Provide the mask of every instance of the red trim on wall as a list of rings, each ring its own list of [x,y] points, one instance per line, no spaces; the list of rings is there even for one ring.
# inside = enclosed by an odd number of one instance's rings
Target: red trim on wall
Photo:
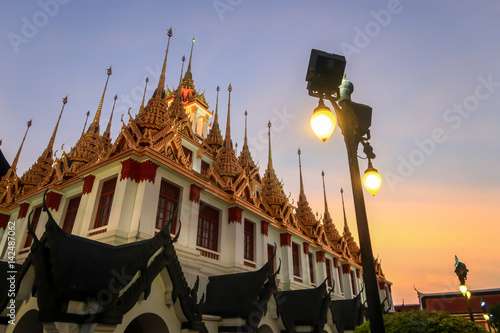
[[[62,194],[55,192],[51,191],[46,193],[46,202],[47,208],[57,211],[58,211],[62,197]]]
[[[154,184],[156,176],[156,172],[159,165],[149,160],[142,162],[137,161],[130,158],[129,159],[122,161],[122,168],[120,177],[120,181],[128,178],[129,179],[139,183],[142,181],[148,181]]]
[[[237,206],[233,206],[235,207],[230,207],[228,211],[228,222],[229,224],[235,222],[242,224],[242,215],[243,209]]]
[[[0,229],[1,229],[5,230],[9,221],[10,217],[10,215],[8,215],[0,213]]]
[[[325,252],[323,251],[317,251],[316,254],[316,261],[319,262],[325,262]]]
[[[384,290],[385,288],[385,282],[381,281],[383,282],[379,282],[379,288],[380,290]]]
[[[280,246],[291,246],[291,234],[287,233],[281,233],[280,236]]]
[[[130,158],[121,162],[122,166],[122,168],[120,176],[120,181],[121,181],[128,178],[137,182],[138,182],[141,165],[141,163],[137,161]]]
[[[338,262],[338,258],[333,258],[334,263],[334,267],[337,268],[338,268],[338,264],[339,266]]]
[[[360,269],[356,269],[356,275],[358,279],[362,276],[361,275]]]
[[[93,184],[94,184],[95,176],[93,175],[89,175],[85,177],[84,178],[84,182],[83,186],[82,195],[84,195],[92,192]]]
[[[28,211],[30,204],[26,202],[20,204],[20,207],[18,215],[18,219],[22,219],[22,218],[26,217],[26,215]]]
[[[137,182],[146,181],[148,181],[154,184],[156,176],[156,172],[159,165],[155,163],[150,160],[143,161],[145,162],[140,163],[140,171],[139,175],[138,180]]]
[[[199,204],[200,200],[200,195],[202,188],[194,183],[190,185],[190,191],[189,200],[192,202]]]
[[[267,236],[268,236],[268,232],[269,222],[268,222],[264,220],[262,220],[261,223],[261,234]]]
[[[350,265],[348,264],[342,264],[342,268],[343,274],[350,274],[351,270]]]
[[[303,242],[303,250],[304,254],[308,255],[309,253],[309,243],[305,242]]]

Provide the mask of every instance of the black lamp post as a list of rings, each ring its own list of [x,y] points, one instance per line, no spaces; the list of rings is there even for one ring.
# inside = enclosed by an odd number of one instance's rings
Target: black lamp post
[[[455,272],[458,278],[459,278],[460,284],[459,289],[463,295],[465,299],[471,322],[475,322],[470,303],[471,292],[469,291],[468,290],[466,284],[465,286],[465,282],[467,279],[467,274],[469,270],[467,269],[465,264],[461,262],[459,262],[458,258],[455,254]]]
[[[369,128],[371,124],[371,116],[372,110],[369,106],[352,102],[350,96],[354,89],[353,84],[343,78],[346,62],[345,57],[312,49],[311,55],[306,78],[309,95],[320,98],[319,106],[314,111],[311,123],[315,132],[322,141],[326,141],[333,131],[323,126],[329,121],[335,126],[335,117],[323,103],[323,99],[329,100],[334,108],[337,115],[339,126],[343,134],[347,150],[350,173],[359,238],[363,272],[363,278],[366,288],[368,311],[371,333],[381,333],[385,332],[376,274],[363,193],[357,154],[359,144],[362,144],[371,166],[371,159],[376,158],[372,148],[368,142],[370,135]],[[319,124],[319,132],[325,129],[326,134],[320,133],[314,128]],[[371,167],[370,171],[376,170]]]

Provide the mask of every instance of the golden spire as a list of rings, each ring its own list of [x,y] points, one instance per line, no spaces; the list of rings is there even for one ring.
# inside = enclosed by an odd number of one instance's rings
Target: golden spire
[[[269,170],[273,170],[272,156],[271,145],[271,127],[272,125],[270,121],[268,121],[268,140],[269,144],[268,157],[268,165],[267,169]]]
[[[220,89],[218,85],[216,89],[217,90],[216,105],[214,120],[212,127],[210,130],[209,134],[207,135],[206,142],[209,146],[216,150],[222,146],[223,141],[219,126],[218,119],[218,103],[219,91]]]
[[[344,232],[346,232],[346,229],[349,233],[349,228],[348,228],[346,216],[345,209],[343,194],[343,190],[341,187],[341,191],[342,205],[343,209],[344,225]]]
[[[189,61],[188,63],[188,67],[184,77],[184,82],[187,88],[193,89],[192,82],[191,64],[192,62],[193,48],[195,43],[195,39],[193,36],[192,40],[192,44],[191,48]],[[191,81],[189,82],[186,81]]]
[[[165,89],[164,91],[165,83],[165,77],[166,69],[167,59],[169,48],[170,39],[173,35],[171,27],[167,32],[168,38],[167,47],[163,64],[162,70],[158,84],[158,86],[153,95],[153,97],[157,97],[160,99],[164,99],[165,97]]]
[[[183,55],[182,60],[181,73],[180,75],[179,84],[176,91],[175,95],[174,100],[171,104],[168,110],[169,110],[170,116],[175,119],[182,119],[186,118],[186,114],[182,101],[181,88],[183,69],[184,63],[186,58]]]
[[[325,174],[323,170],[322,169],[322,174],[321,172],[322,177],[324,193],[324,202],[325,210],[325,214],[330,212],[328,210],[328,209],[326,193],[325,180],[324,178]]]
[[[111,114],[110,117],[107,127],[103,135],[106,138],[110,139],[110,132],[113,115],[116,102],[117,98],[117,95],[114,96],[114,101]]]
[[[256,166],[251,156],[251,154],[249,150],[247,136],[247,117],[248,113],[246,110],[244,114],[245,116],[245,126],[244,143],[239,158],[239,162],[242,167],[247,168],[249,168],[245,170],[248,172],[256,167]]]
[[[9,171],[15,172],[17,167],[17,165],[20,155],[22,149],[28,132],[32,124],[32,120],[29,120],[27,123],[27,128],[21,144],[17,153],[11,165],[11,167]],[[6,176],[10,174],[9,173],[8,171]]]
[[[111,67],[107,69],[107,74],[108,76],[106,82],[100,102],[96,113],[93,121],[89,128],[88,132],[92,132],[96,134],[99,134],[99,124],[101,113],[103,102],[105,95],[106,90],[110,75],[112,74],[112,67]]]
[[[149,77],[146,77],[145,82],[146,82],[145,85],[142,101],[139,112],[140,113],[144,111],[145,96],[147,88],[147,85],[149,81]]]
[[[230,123],[230,103],[232,87],[231,84],[229,84],[228,89],[229,93],[228,102],[228,110],[226,128],[225,137],[224,141],[223,146],[227,148],[231,148],[233,147],[231,138]]]
[[[49,143],[43,154],[46,158],[51,158],[52,156],[53,145],[54,145],[56,135],[60,121],[65,105],[66,104],[68,100],[68,96],[67,95],[64,99],[63,97],[63,105],[58,118],[57,122],[50,140],[49,139]]]
[[[300,184],[300,196],[304,196],[304,200],[305,198],[305,196],[303,182],[302,174],[301,163],[301,151],[299,147],[298,152],[299,162],[299,166]]]
[[[85,132],[86,125],[90,114],[90,112],[89,110],[86,114],[86,119],[82,132],[81,136],[83,136],[83,135]]]

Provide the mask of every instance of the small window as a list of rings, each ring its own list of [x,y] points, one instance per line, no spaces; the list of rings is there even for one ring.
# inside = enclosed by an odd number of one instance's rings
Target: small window
[[[62,229],[67,233],[72,233],[72,231],[76,217],[78,211],[79,205],[81,199],[81,195],[78,196],[73,198],[69,201],[64,220]]]
[[[180,192],[180,188],[164,180],[163,179],[160,188],[157,211],[156,223],[155,225],[157,229],[162,229],[172,218],[176,212],[179,202]],[[171,226],[170,233],[176,233],[176,228],[177,216]]]
[[[271,244],[267,244],[267,260],[270,261],[273,255],[275,250],[275,246]],[[274,258],[271,262],[271,272],[275,273],[275,264],[276,258]]]
[[[339,282],[339,288],[340,286],[339,292],[342,293],[343,293],[343,288],[344,290],[343,283],[343,274],[341,264],[339,263],[337,270],[338,270]]]
[[[37,225],[39,221],[42,209],[42,205],[34,209],[33,214],[31,220],[31,230],[36,233]],[[33,236],[32,234],[28,234],[23,248],[27,248],[31,246],[33,241]]]
[[[353,295],[357,294],[356,284],[355,279],[355,272],[351,270],[350,274],[351,280],[352,291]]]
[[[255,224],[245,219],[244,226],[244,258],[251,261],[254,261],[254,257],[255,237]]]
[[[293,272],[294,276],[300,277],[301,276],[300,265],[300,254],[299,245],[295,243],[292,243],[292,247],[293,265]]]
[[[327,281],[327,286],[330,288],[332,288],[333,284],[332,277],[332,267],[331,260],[327,258],[325,260],[326,269]]]
[[[106,181],[103,184],[100,197],[99,202],[96,219],[94,224],[94,228],[98,228],[107,225],[109,221],[110,213],[116,185],[117,177]]]
[[[184,154],[187,160],[188,161],[192,163],[192,154],[193,154],[191,150],[184,146],[182,146]]]
[[[309,252],[308,256],[309,262],[310,280],[311,284],[313,284],[315,283],[314,260],[314,256],[312,252]]]
[[[199,246],[214,251],[218,251],[218,244],[219,222],[219,211],[212,207],[202,202],[200,202],[199,216],[198,221],[197,244]]]
[[[201,163],[201,174],[206,175],[208,175],[209,170],[210,166],[209,163],[206,162],[202,160]]]

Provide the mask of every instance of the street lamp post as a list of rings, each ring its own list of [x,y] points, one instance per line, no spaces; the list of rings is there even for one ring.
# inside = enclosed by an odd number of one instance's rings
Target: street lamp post
[[[368,307],[368,314],[371,332],[376,333],[385,333],[382,310],[381,306],[370,237],[357,154],[359,143],[363,146],[371,165],[371,159],[375,157],[373,150],[367,141],[369,137],[369,127],[371,123],[371,107],[352,102],[350,96],[353,91],[353,85],[348,81],[342,79],[345,66],[345,57],[316,50],[312,50],[307,76],[309,95],[320,98],[320,103],[314,114],[328,115],[329,110],[323,105],[323,99],[328,99],[334,108],[338,119],[338,123],[343,135],[347,150],[353,196],[358,230],[363,271],[363,279],[365,284]],[[321,122],[322,125],[327,122],[326,115]],[[324,142],[328,138],[319,138]]]
[[[459,289],[463,295],[465,299],[471,322],[475,322],[470,303],[471,292],[470,292],[465,284],[465,282],[467,279],[467,273],[469,270],[467,269],[465,264],[461,262],[459,262],[458,258],[455,254],[455,272],[458,278],[459,278],[460,284]]]

